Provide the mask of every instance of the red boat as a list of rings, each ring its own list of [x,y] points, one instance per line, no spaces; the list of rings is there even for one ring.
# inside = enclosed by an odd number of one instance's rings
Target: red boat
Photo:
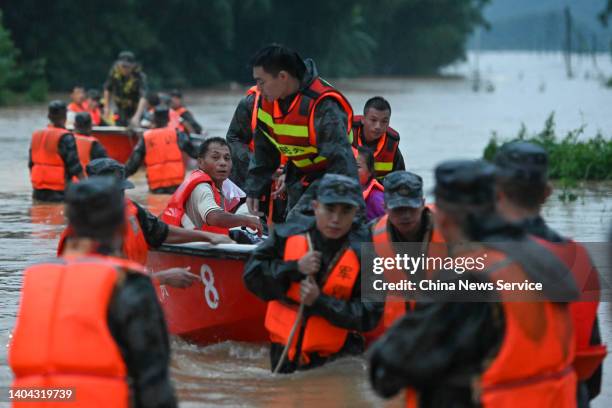
[[[165,245],[148,253],[147,268],[154,272],[175,267],[190,267],[190,271],[200,276],[201,281],[184,290],[163,285],[156,285],[157,293],[164,312],[170,333],[177,335],[197,344],[204,345],[229,340],[252,342],[265,342],[268,338],[264,325],[266,304],[247,290],[243,283],[242,277],[244,265],[255,245],[229,244],[214,246],[204,243],[193,243],[177,245]]]
[[[107,151],[108,155],[121,163],[125,163],[131,155],[132,151],[138,140],[140,132],[134,132],[125,127],[111,126],[99,126],[92,129],[92,136],[94,136],[100,141]]]

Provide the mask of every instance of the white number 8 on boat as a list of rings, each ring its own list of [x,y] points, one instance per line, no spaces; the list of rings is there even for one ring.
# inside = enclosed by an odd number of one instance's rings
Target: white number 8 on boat
[[[204,286],[204,296],[206,301],[208,305],[211,309],[216,309],[219,304],[219,296],[217,291],[214,285],[214,276],[212,271],[210,267],[206,264],[202,264],[200,271],[200,275]]]

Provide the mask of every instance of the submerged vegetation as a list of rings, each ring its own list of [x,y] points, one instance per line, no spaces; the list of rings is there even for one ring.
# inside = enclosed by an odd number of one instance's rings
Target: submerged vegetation
[[[579,181],[599,181],[612,180],[612,138],[605,138],[599,131],[594,137],[583,140],[579,140],[585,129],[584,125],[577,129],[568,132],[562,139],[556,134],[554,112],[549,115],[542,130],[535,134],[529,134],[525,126],[523,124],[516,138],[500,141],[498,133],[494,132],[484,151],[483,157],[488,160],[492,159],[500,146],[505,143],[516,140],[522,140],[534,143],[543,147],[549,153],[549,177],[557,182],[562,191],[560,198],[572,200],[576,198],[575,194],[571,193],[570,189],[576,187]]]

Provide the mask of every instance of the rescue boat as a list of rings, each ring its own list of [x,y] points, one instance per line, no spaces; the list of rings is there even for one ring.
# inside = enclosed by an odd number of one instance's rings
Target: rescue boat
[[[92,132],[91,135],[96,137],[105,148],[109,156],[121,163],[125,163],[128,159],[142,132],[138,130],[134,131],[130,130],[126,127],[114,126],[97,126],[92,128]]]
[[[188,288],[182,289],[156,284],[157,295],[164,311],[170,333],[199,345],[204,345],[229,340],[249,342],[267,342],[267,333],[264,327],[266,304],[249,292],[244,285],[242,278],[244,265],[256,245],[226,244],[215,246],[204,243],[190,243],[175,245],[164,245],[148,253],[147,268],[154,272],[176,267],[190,267],[191,272],[199,276],[200,280]]]

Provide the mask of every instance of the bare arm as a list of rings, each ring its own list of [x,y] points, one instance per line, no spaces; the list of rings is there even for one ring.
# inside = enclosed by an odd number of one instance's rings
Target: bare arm
[[[165,243],[172,244],[191,242],[209,242],[213,244],[230,243],[235,242],[225,235],[196,230],[192,230],[170,225],[169,226],[169,231]]]

